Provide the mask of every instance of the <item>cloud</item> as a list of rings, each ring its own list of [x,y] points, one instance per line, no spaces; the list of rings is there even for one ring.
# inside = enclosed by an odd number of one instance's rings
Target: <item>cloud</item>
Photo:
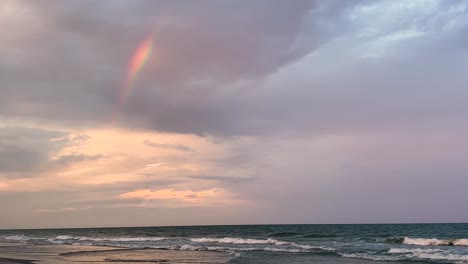
[[[27,9],[34,14],[34,22],[20,22],[10,19],[3,22],[10,26],[21,24],[24,30],[6,32],[12,36],[3,43],[0,52],[12,60],[2,60],[0,75],[5,84],[0,101],[0,114],[25,118],[39,119],[74,126],[81,125],[91,126],[109,122],[119,91],[126,74],[127,62],[138,43],[150,32],[155,31],[155,52],[133,88],[131,96],[122,110],[121,126],[136,125],[161,131],[184,133],[230,133],[229,117],[237,117],[236,102],[229,99],[239,92],[238,83],[256,81],[299,59],[322,43],[323,38],[320,32],[314,32],[314,27],[304,24],[304,19],[315,6],[313,1],[298,0],[291,3],[280,1],[238,1],[234,3],[214,1],[203,1],[195,4],[165,3],[149,1],[102,1],[95,3],[86,1],[69,5],[54,1],[7,3],[16,6],[12,13]],[[309,34],[316,34],[313,39],[301,40],[309,44],[296,48],[296,43],[305,30]],[[25,39],[20,36],[28,31],[29,38]],[[11,49],[20,51],[12,54]],[[35,25],[44,25],[38,29]]]
[[[0,127],[0,174],[4,177],[22,177],[31,176],[41,170],[47,163],[51,154],[59,150],[68,144],[63,140],[69,133],[58,131],[46,130],[24,127]]]
[[[246,177],[236,176],[225,176],[207,175],[194,175],[190,176],[187,176],[187,178],[203,180],[207,180],[223,182],[228,183],[242,183],[251,182],[255,180],[255,178],[251,176]]]
[[[25,127],[7,127],[0,127],[0,178],[29,178],[40,177],[44,174],[51,173],[71,165],[103,158],[103,156],[99,154],[88,155],[80,153],[62,154],[63,151],[68,148],[78,148],[90,140],[89,136],[84,135],[61,130]]]
[[[154,190],[154,191],[146,189],[137,190],[121,194],[119,197],[123,199],[136,199],[134,198],[145,200],[170,200],[179,202],[183,203],[198,204],[202,206],[206,206],[215,203],[219,203],[228,204],[237,202],[241,201],[231,193],[225,190],[217,188],[202,190],[197,191],[189,190],[178,190],[170,189]]]
[[[462,73],[448,69],[465,67],[464,55],[463,34],[467,27],[465,1],[426,1],[383,1],[378,3],[366,1],[343,2],[337,1],[295,1],[289,4],[282,1],[238,1],[234,4],[229,2],[205,1],[182,5],[178,3],[146,1],[101,1],[97,3],[87,1],[66,5],[58,1],[8,1],[6,5],[13,12],[27,12],[32,22],[19,21],[12,16],[4,16],[4,24],[21,29],[1,33],[9,35],[0,50],[10,60],[2,60],[0,76],[5,83],[0,100],[0,114],[82,127],[109,126],[115,102],[126,73],[127,62],[138,43],[152,31],[156,33],[154,53],[132,89],[132,93],[120,113],[119,126],[126,128],[140,128],[169,132],[222,136],[274,134],[300,131],[304,133],[321,133],[337,129],[352,129],[386,119],[402,122],[401,115],[422,119],[438,115],[440,104],[447,104],[463,96],[447,95],[434,104],[435,97],[442,91],[437,81],[443,79],[445,87],[455,90],[464,85]],[[420,89],[414,87],[427,87],[427,95],[416,101],[408,99],[418,97]],[[423,71],[435,74],[420,76]],[[457,109],[467,111],[460,104]],[[376,113],[368,118],[365,113]]]
[[[212,196],[216,190],[208,190],[204,191],[196,192],[190,190],[182,191],[176,191],[172,189],[165,189],[156,191],[144,190],[138,190],[120,195],[121,198],[139,198],[148,200],[157,199],[174,199],[188,201],[196,201],[197,198],[207,196],[207,195]]]
[[[54,160],[55,161],[53,162],[59,166],[64,166],[76,163],[87,161],[92,161],[100,159],[104,157],[103,155],[91,155],[75,154],[71,154],[69,155],[64,155]]]
[[[83,208],[65,207],[67,208],[53,209],[42,209],[34,210],[33,213],[37,213],[41,214],[44,213],[62,213],[79,211],[88,210],[92,208]]]
[[[418,0],[348,1],[219,1],[205,0],[182,4],[174,1],[79,1],[71,3],[51,0],[37,1],[17,1],[0,2],[0,23],[7,28],[0,33],[0,76],[2,83],[0,102],[0,206],[6,213],[0,220],[1,226],[27,225],[33,210],[50,210],[34,216],[41,225],[48,223],[106,223],[118,225],[152,224],[143,219],[161,219],[161,223],[196,223],[180,215],[200,215],[200,223],[219,223],[300,222],[304,223],[422,221],[430,214],[432,219],[460,221],[466,218],[463,201],[468,200],[462,186],[466,186],[465,176],[467,97],[467,58],[468,5],[466,1]],[[153,54],[133,84],[129,98],[118,112],[118,123],[110,124],[115,103],[126,75],[128,61],[137,45],[151,33],[155,34]],[[88,208],[85,220],[79,211],[66,208]],[[250,202],[236,208],[236,201],[243,199]],[[118,217],[126,214],[140,216],[130,219]],[[10,200],[18,201],[18,207],[11,208]],[[226,209],[221,205],[224,201],[232,206]],[[208,192],[203,199],[198,192]]]
[[[172,149],[182,151],[190,151],[192,150],[188,147],[183,145],[175,144],[156,143],[152,142],[148,140],[144,140],[143,143],[143,144],[150,147],[166,149]]]

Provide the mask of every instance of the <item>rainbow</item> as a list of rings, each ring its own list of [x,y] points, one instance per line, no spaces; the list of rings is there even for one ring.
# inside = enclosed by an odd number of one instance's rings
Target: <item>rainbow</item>
[[[129,63],[126,77],[118,96],[117,100],[113,114],[113,122],[117,122],[117,115],[120,109],[125,103],[132,89],[134,83],[137,77],[142,70],[145,65],[150,57],[152,53],[153,47],[153,35],[150,35],[142,41],[134,52],[131,58]]]

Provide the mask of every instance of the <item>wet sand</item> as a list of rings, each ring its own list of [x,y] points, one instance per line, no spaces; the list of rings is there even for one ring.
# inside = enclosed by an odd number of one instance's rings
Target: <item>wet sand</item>
[[[189,264],[200,263],[221,264],[228,263],[232,256],[226,253],[216,252],[190,251],[167,250],[145,249],[125,249],[108,247],[104,247],[71,245],[37,245],[17,243],[0,243],[0,264],[32,264],[36,263],[41,264],[76,263],[119,263],[123,264],[140,263]]]

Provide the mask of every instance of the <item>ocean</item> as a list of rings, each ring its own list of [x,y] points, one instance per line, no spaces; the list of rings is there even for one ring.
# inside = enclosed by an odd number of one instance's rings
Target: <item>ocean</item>
[[[215,226],[155,227],[105,228],[66,229],[14,230],[0,230],[0,241],[19,242],[30,245],[53,245],[102,246],[121,249],[164,250],[173,250],[191,252],[221,252],[229,256],[228,263],[292,263],[383,263],[391,262],[398,263],[410,261],[414,263],[468,263],[468,224],[361,224],[357,225],[263,225]],[[126,254],[120,254],[123,259]],[[197,263],[210,263],[201,261]]]

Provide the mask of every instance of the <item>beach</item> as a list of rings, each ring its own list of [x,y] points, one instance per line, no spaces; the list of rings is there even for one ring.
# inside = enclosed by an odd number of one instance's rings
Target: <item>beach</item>
[[[328,264],[343,263],[402,263],[410,261],[414,263],[468,263],[468,224],[372,224],[370,225],[270,225],[214,226],[156,227],[88,228],[76,229],[0,230],[0,263],[43,263],[47,264],[66,263],[167,263],[177,264],[202,263],[219,264],[223,263],[240,264],[295,264],[318,263]]]
[[[39,245],[19,243],[0,243],[0,264],[31,264],[36,263],[47,264],[70,263],[92,263],[96,262],[103,263],[159,263],[178,264],[201,263],[220,264],[227,263],[233,257],[228,254],[220,252],[198,251],[184,251],[168,250],[146,249],[127,249],[107,247],[72,245]]]
[[[355,264],[366,263],[370,264],[375,262],[370,260],[354,259],[344,259],[339,257],[329,256],[319,256],[295,255],[273,254],[273,259],[262,256],[243,258],[237,258],[229,254],[220,252],[200,251],[186,251],[172,250],[150,249],[127,249],[107,247],[86,246],[72,245],[38,245],[18,243],[0,243],[0,264],[33,264],[37,263],[46,264],[75,263],[113,263],[130,264],[153,263],[176,264],[223,264],[227,263],[238,264],[252,264],[291,263],[304,264],[309,263],[332,264]],[[380,261],[379,264],[388,264],[393,262]]]

